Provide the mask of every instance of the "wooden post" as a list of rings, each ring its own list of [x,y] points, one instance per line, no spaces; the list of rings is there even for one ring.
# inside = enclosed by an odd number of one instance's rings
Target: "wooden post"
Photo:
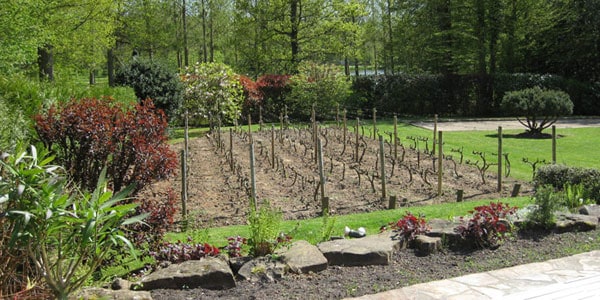
[[[393,131],[394,137],[394,160],[397,160],[398,154],[398,141],[397,122],[397,115],[394,115],[394,133]]]
[[[348,110],[344,109],[343,114],[343,136],[344,150],[346,145],[347,131],[347,119],[346,117],[347,111]]]
[[[253,142],[252,133],[252,121],[251,116],[252,115],[248,114],[248,128],[249,140],[251,144]]]
[[[329,211],[328,202],[328,198],[326,201],[325,193],[325,189],[326,181],[324,172],[323,157],[322,149],[321,140],[320,138],[317,138],[318,149],[317,154],[318,152],[318,164],[319,168],[320,184],[321,192],[322,210],[323,214]]]
[[[338,129],[340,126],[339,110],[339,104],[340,103],[336,104],[336,123]]]
[[[186,160],[187,160],[187,156],[189,153],[189,120],[189,115],[188,110],[185,111],[184,124],[184,148],[186,156]]]
[[[552,163],[555,164],[556,164],[556,127],[554,124],[552,127]]]
[[[519,183],[515,184],[511,193],[511,197],[517,197],[519,194],[521,186],[521,184],[517,184]]]
[[[377,111],[376,108],[373,108],[373,139],[376,139],[377,137],[377,130],[376,119],[376,115]]]
[[[502,169],[503,163],[502,159],[503,157],[503,145],[502,126],[499,126],[498,129],[498,173],[497,188],[497,192],[501,192],[502,190],[502,173],[503,167]]]
[[[283,136],[284,122],[284,118],[282,113],[280,113],[280,133],[279,135],[280,143],[283,143]]]
[[[271,162],[272,168],[275,168],[275,154],[274,156],[275,148],[275,133],[274,124],[272,124],[271,131]]]
[[[434,124],[433,135],[433,139],[432,152],[434,156],[435,154],[436,148],[437,130],[438,115],[436,113],[434,116]]]
[[[262,131],[263,127],[262,110],[262,106],[259,106],[259,131]]]
[[[463,200],[464,191],[461,189],[460,189],[456,191],[456,202],[462,202]]]
[[[182,186],[181,194],[182,206],[182,218],[185,222],[187,219],[187,202],[188,198],[187,185],[188,187],[187,178],[187,165],[186,158],[187,156],[185,150],[181,150],[181,164]]]
[[[230,156],[230,165],[231,171],[233,171],[235,167],[234,165],[233,150],[233,130],[234,129],[230,128],[229,148]]]
[[[379,134],[380,157],[380,174],[381,178],[382,194],[382,198],[384,201],[387,197],[386,188],[386,184],[385,163],[385,156],[384,145],[383,136]]]
[[[397,196],[390,196],[389,198],[388,209],[396,209],[397,203]]]
[[[358,117],[356,118],[355,137],[355,142],[356,140],[355,147],[355,161],[358,162],[359,160],[359,125],[360,121]]]
[[[250,158],[250,165],[251,193],[251,197],[250,202],[253,207],[253,209],[257,210],[257,202],[256,191],[255,170],[255,161],[254,150],[254,146],[253,142],[250,142],[249,152]]]
[[[437,193],[438,191],[438,196],[442,196],[442,189],[443,169],[443,133],[444,132],[440,131],[438,133],[439,137],[438,142],[439,149],[438,156],[438,188]]]

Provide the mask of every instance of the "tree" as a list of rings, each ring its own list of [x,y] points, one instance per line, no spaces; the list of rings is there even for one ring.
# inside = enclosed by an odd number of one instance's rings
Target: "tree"
[[[240,116],[243,100],[243,92],[239,77],[230,67],[221,63],[198,63],[192,68],[187,68],[186,73],[182,75],[182,79],[185,85],[184,100],[184,109],[209,121],[211,129],[215,128],[222,122],[233,123]]]
[[[542,135],[542,131],[556,122],[559,116],[570,115],[573,111],[573,104],[568,94],[558,90],[545,90],[537,86],[535,87],[506,93],[501,102],[501,107],[505,113],[515,116],[520,123],[528,129],[526,133],[527,136],[538,137]],[[525,121],[522,119],[524,114]]]

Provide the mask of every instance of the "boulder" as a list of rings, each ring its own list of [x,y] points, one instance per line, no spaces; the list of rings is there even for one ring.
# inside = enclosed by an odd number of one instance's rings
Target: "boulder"
[[[334,240],[321,243],[317,245],[319,249],[327,259],[329,265],[354,266],[377,265],[389,265],[393,249],[399,249],[401,245],[401,241],[393,238],[394,232],[386,232],[381,234],[369,236],[358,239],[348,239]]]
[[[69,297],[69,299],[86,300],[106,299],[123,300],[152,300],[150,292],[146,291],[135,291],[123,289],[119,290],[115,290],[100,288],[85,288],[73,297]]]
[[[461,246],[463,242],[460,235],[453,230],[462,223],[458,220],[450,220],[436,219],[432,219],[427,222],[431,229],[426,235],[430,237],[435,237],[439,238],[444,241],[444,243],[450,247],[454,247]]]
[[[593,216],[597,217],[600,222],[600,205],[594,204],[592,205],[585,205],[579,208],[579,213],[585,215]]]
[[[327,269],[328,263],[327,259],[317,247],[304,240],[300,240],[293,243],[289,248],[284,251],[279,252],[282,261],[288,266],[290,271],[297,274],[312,272],[319,272]]]
[[[438,252],[442,247],[441,237],[432,237],[424,235],[418,235],[415,239],[415,249],[419,255],[427,256],[434,253]]]
[[[238,276],[246,280],[253,282],[274,282],[282,278],[288,270],[288,266],[280,261],[274,260],[270,257],[264,256],[266,257],[258,257],[251,260],[246,263],[240,268],[238,272]]]
[[[560,233],[566,232],[577,231],[586,231],[595,230],[598,225],[598,218],[595,216],[558,212],[556,215],[556,221],[555,230]]]
[[[162,289],[191,289],[200,287],[203,288],[217,290],[227,289],[235,287],[235,282],[233,274],[228,263],[221,259],[211,257],[207,257],[200,260],[191,260],[178,264],[174,264],[162,269],[160,269],[144,277],[141,282],[141,289],[145,290]]]

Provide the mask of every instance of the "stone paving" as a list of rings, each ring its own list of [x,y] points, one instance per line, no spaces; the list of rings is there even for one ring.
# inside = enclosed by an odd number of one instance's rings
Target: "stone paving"
[[[369,300],[392,299],[416,299],[420,300],[441,299],[476,299],[480,300],[485,299],[571,299],[575,300],[600,299],[600,250],[594,251],[544,262],[528,264],[482,273],[478,273],[444,280],[425,283],[371,295],[367,295],[353,299]]]

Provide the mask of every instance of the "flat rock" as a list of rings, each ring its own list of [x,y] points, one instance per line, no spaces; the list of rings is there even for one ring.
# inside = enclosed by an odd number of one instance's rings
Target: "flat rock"
[[[585,205],[579,208],[579,213],[584,215],[588,215],[597,217],[600,222],[600,205],[594,204],[592,205]]]
[[[426,233],[427,236],[432,237],[437,237],[443,239],[445,243],[451,247],[458,246],[462,244],[462,239],[460,235],[454,231],[457,226],[461,224],[459,220],[452,220],[434,219],[430,219],[427,224],[430,226],[430,231]]]
[[[440,237],[432,237],[424,235],[418,235],[415,239],[415,248],[418,254],[425,256],[438,252],[442,247],[442,241]]]
[[[577,231],[586,231],[595,230],[598,225],[598,218],[595,216],[567,213],[560,212],[556,214],[556,221],[555,230],[560,233],[566,232]]]
[[[73,297],[69,297],[69,299],[88,300],[104,299],[125,300],[152,300],[150,292],[146,291],[134,291],[122,289],[123,290],[115,290],[100,288],[85,288]]]
[[[393,238],[394,232],[386,232],[381,234],[368,236],[357,239],[348,239],[334,240],[321,243],[317,245],[319,249],[327,259],[330,265],[353,266],[378,265],[389,265],[392,253],[395,249],[399,249],[401,245],[401,241]]]
[[[258,257],[251,260],[246,263],[239,269],[238,274],[241,278],[253,282],[274,282],[282,278],[288,270],[288,266],[284,263],[276,260],[274,260],[269,257]]]
[[[327,269],[328,263],[327,259],[317,247],[304,240],[295,241],[287,250],[280,252],[281,261],[288,265],[291,272],[298,274],[312,272],[319,272]]]
[[[156,271],[143,278],[141,282],[141,287],[143,290],[164,289],[181,289],[186,288],[191,289],[200,287],[203,288],[217,290],[227,289],[235,287],[235,282],[233,274],[227,262],[219,258],[207,257],[200,260],[191,260],[178,264],[174,264],[162,269]]]

